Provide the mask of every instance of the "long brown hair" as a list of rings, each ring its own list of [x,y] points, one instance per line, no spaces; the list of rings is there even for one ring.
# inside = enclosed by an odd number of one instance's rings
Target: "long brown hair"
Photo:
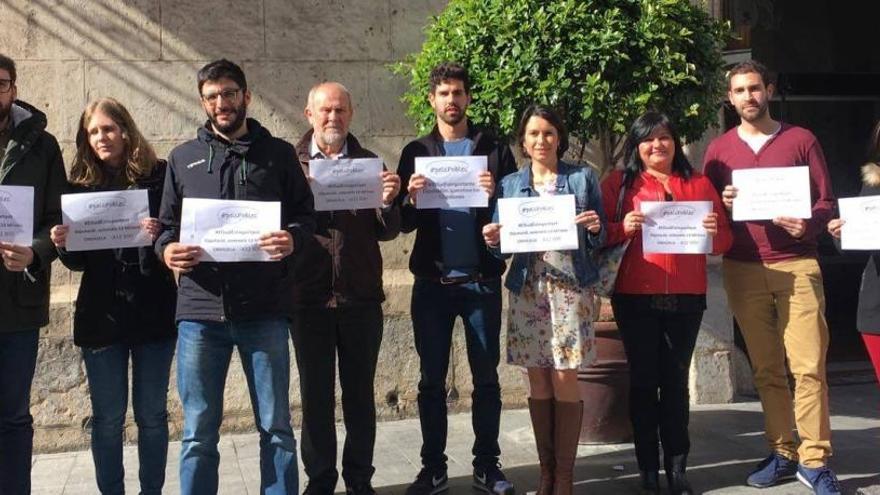
[[[101,98],[88,104],[82,114],[76,137],[76,153],[70,174],[70,183],[83,186],[107,186],[113,180],[111,175],[106,173],[103,163],[95,154],[90,144],[87,128],[94,114],[99,111],[114,121],[121,131],[125,144],[123,155],[123,171],[117,179],[122,185],[131,185],[142,179],[150,176],[157,160],[155,151],[139,131],[130,114],[122,104],[113,98]]]

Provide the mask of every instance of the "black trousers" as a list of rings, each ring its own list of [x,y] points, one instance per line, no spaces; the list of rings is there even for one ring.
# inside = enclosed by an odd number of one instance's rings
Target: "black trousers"
[[[640,471],[659,471],[659,448],[662,441],[664,455],[668,457],[688,453],[690,446],[688,430],[689,414],[689,399],[688,378],[690,365],[704,310],[686,311],[669,311],[653,308],[638,296],[616,296],[611,299],[615,317],[622,336],[630,371],[630,417],[633,425],[636,456]]]
[[[379,303],[365,306],[325,309],[305,309],[298,312],[291,330],[299,372],[303,419],[301,439],[301,456],[311,487],[321,493],[333,493],[338,477],[336,466],[335,384],[337,355],[339,366],[339,380],[341,388],[343,417],[346,433],[342,457],[343,477],[347,487],[369,482],[375,470],[373,466],[373,454],[376,435],[376,409],[374,397],[374,384],[378,355],[383,333],[383,315]]]

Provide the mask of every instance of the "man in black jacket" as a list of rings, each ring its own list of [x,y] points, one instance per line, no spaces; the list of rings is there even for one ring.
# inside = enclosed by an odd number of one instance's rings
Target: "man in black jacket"
[[[506,265],[489,253],[482,241],[481,228],[491,221],[491,208],[437,209],[417,209],[418,194],[426,186],[426,177],[414,173],[415,157],[423,156],[482,155],[487,157],[488,170],[480,177],[480,184],[493,198],[495,182],[515,170],[516,166],[508,145],[468,122],[466,111],[471,99],[468,72],[458,64],[444,63],[431,71],[429,99],[436,115],[436,126],[430,134],[409,143],[403,150],[398,169],[402,182],[407,185],[408,194],[397,199],[402,208],[402,232],[417,231],[409,268],[415,276],[411,310],[416,349],[420,358],[420,377],[418,402],[423,442],[421,453],[423,468],[407,491],[407,495],[432,495],[448,489],[447,469],[445,452],[447,428],[446,383],[453,326],[456,317],[460,317],[464,323],[468,357],[473,379],[472,414],[475,439],[473,450],[473,484],[475,488],[499,495],[511,495],[514,490],[499,468],[498,459],[500,452],[498,441],[501,401],[497,370],[500,356],[499,343],[501,320],[501,276]]]
[[[0,494],[30,494],[31,453],[33,436],[32,417],[29,411],[31,386],[37,358],[39,329],[49,323],[49,293],[50,267],[57,253],[49,238],[50,227],[61,222],[60,197],[67,184],[61,153],[56,139],[46,131],[46,116],[36,108],[17,100],[16,67],[13,60],[0,53],[0,186],[33,186],[33,243],[28,246],[0,242],[2,265],[0,269]]]
[[[342,406],[346,433],[342,461],[342,475],[348,492],[357,495],[375,494],[370,481],[375,470],[372,464],[376,430],[376,412],[374,396],[374,379],[383,330],[382,302],[385,298],[382,279],[382,261],[379,242],[394,239],[400,231],[399,207],[392,203],[400,188],[400,177],[393,173],[383,170],[383,207],[378,209],[323,211],[316,213],[317,227],[313,241],[305,245],[298,255],[295,287],[296,291],[297,315],[291,332],[300,376],[303,417],[302,440],[302,459],[309,482],[306,493],[310,495],[332,494],[336,485],[335,380],[337,353],[339,361],[339,379],[344,400]],[[377,158],[374,153],[362,147],[348,129],[354,112],[350,93],[340,83],[324,82],[310,89],[305,115],[312,127],[297,144],[299,159],[306,175],[311,159]]]
[[[251,98],[243,71],[233,62],[218,60],[203,67],[198,74],[198,89],[209,121],[198,130],[198,138],[176,147],[170,154],[160,213],[164,231],[156,242],[157,253],[179,277],[177,312],[178,332],[177,370],[179,394],[183,405],[184,423],[180,464],[181,493],[217,493],[219,456],[217,446],[223,409],[223,390],[233,347],[237,347],[247,380],[260,438],[261,493],[275,494],[297,493],[298,481],[295,442],[290,422],[288,328],[292,316],[289,302],[293,267],[292,254],[308,242],[314,230],[312,195],[290,144],[273,136],[255,120],[246,118],[246,110]],[[275,262],[200,263],[201,248],[179,243],[182,200],[187,197],[232,200],[280,201],[282,229],[264,234],[259,245]]]

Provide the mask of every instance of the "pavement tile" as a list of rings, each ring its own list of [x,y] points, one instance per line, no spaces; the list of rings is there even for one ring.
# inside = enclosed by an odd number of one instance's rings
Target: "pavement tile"
[[[795,481],[760,491],[744,486],[744,477],[766,454],[761,406],[753,397],[733,404],[693,406],[690,427],[693,444],[689,461],[689,478],[700,493],[716,495],[808,495],[808,489]],[[830,465],[836,470],[846,494],[880,495],[880,417],[880,392],[876,384],[834,385],[830,393],[835,453]],[[379,424],[374,460],[377,470],[373,483],[380,495],[402,495],[420,468],[421,433],[418,420],[410,419]],[[624,495],[639,493],[638,471],[630,444],[580,446],[575,469],[575,494]],[[90,452],[37,455],[33,462],[33,493],[37,495],[93,495],[96,491]],[[535,490],[538,470],[528,410],[505,410],[502,414],[500,442],[504,472],[522,494]],[[245,495],[259,493],[259,442],[256,434],[221,436],[220,494]],[[449,417],[450,495],[471,494],[471,446],[473,438],[469,413]],[[179,493],[178,471],[179,441],[169,447],[165,494]],[[138,492],[136,446],[125,447],[126,490],[131,493]],[[340,457],[345,434],[341,425],[337,432]],[[301,490],[305,487],[306,479],[300,463]],[[340,479],[336,492],[344,492],[344,486]]]

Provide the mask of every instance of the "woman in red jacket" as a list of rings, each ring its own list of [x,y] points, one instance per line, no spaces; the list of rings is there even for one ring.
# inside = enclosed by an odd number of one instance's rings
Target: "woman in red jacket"
[[[721,254],[729,248],[732,238],[722,203],[708,179],[694,170],[683,153],[679,138],[668,118],[661,113],[647,112],[633,123],[624,145],[625,169],[613,172],[602,183],[603,204],[608,219],[607,246],[630,241],[618,272],[612,306],[623,340],[630,367],[630,416],[633,424],[635,449],[644,491],[659,494],[659,447],[662,440],[664,455],[664,466],[671,494],[693,493],[685,475],[686,461],[690,445],[688,433],[689,402],[688,377],[690,363],[706,302],[706,256],[702,254],[669,254],[647,253],[643,251],[641,229],[647,218],[639,209],[642,201],[712,201],[713,209],[702,221],[702,226],[712,239],[712,254]],[[623,221],[614,222],[618,200],[622,186],[624,195],[622,203]]]

